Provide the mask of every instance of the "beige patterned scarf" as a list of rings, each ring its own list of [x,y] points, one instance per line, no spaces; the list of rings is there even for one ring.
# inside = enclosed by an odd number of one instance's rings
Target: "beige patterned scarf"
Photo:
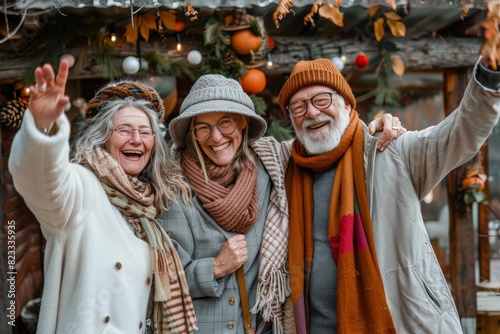
[[[197,330],[197,322],[182,263],[169,237],[156,220],[157,211],[153,204],[154,195],[151,190],[151,186],[135,177],[128,176],[114,158],[105,149],[97,149],[95,153],[95,161],[91,163],[87,162],[86,166],[99,178],[109,199],[131,223],[134,227],[136,236],[150,244],[152,259],[152,271],[154,275],[154,327],[155,333],[170,334],[190,333]],[[105,173],[101,174],[94,166],[96,164],[104,167]]]

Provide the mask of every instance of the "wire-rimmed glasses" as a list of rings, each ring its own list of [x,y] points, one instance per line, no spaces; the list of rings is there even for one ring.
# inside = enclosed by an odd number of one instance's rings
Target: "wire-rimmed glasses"
[[[237,119],[236,118],[224,117],[219,120],[215,125],[210,125],[206,123],[199,123],[194,126],[192,130],[191,130],[196,140],[200,142],[206,141],[211,136],[213,128],[217,127],[218,131],[223,135],[230,135],[235,131],[236,127],[236,123]]]

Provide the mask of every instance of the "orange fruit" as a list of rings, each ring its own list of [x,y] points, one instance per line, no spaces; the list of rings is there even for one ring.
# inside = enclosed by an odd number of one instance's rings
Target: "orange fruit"
[[[248,70],[246,74],[240,77],[240,82],[243,89],[247,94],[259,94],[265,89],[266,85],[266,78],[265,73],[258,69],[253,68]]]
[[[472,188],[476,190],[483,190],[485,185],[485,182],[480,178],[476,176],[472,177],[468,177],[463,179],[462,183],[462,187],[467,189]]]
[[[231,37],[231,45],[236,52],[241,55],[246,55],[250,54],[250,51],[256,51],[260,48],[262,41],[262,37],[256,35],[252,33],[251,29],[243,29],[245,30],[240,30],[233,33]]]

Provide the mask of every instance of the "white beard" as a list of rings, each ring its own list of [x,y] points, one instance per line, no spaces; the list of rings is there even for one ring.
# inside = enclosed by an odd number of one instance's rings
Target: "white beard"
[[[331,151],[337,147],[350,121],[349,112],[346,110],[344,102],[340,104],[339,109],[338,123],[336,125],[333,117],[322,113],[314,119],[304,119],[301,129],[297,129],[294,122],[292,121],[297,137],[303,145],[306,151],[310,155],[319,155]],[[307,127],[322,121],[330,121],[328,131],[313,133],[307,131]]]

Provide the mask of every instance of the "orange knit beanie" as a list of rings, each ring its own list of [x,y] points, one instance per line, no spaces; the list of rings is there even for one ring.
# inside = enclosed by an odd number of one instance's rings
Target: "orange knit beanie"
[[[289,103],[291,97],[301,89],[313,85],[322,85],[330,87],[344,97],[347,102],[351,105],[352,109],[355,109],[356,101],[351,89],[349,85],[343,76],[330,59],[317,59],[316,60],[306,61],[299,61],[294,67],[289,77],[283,86],[278,96],[278,103],[280,106],[283,113],[287,115],[286,107]]]

